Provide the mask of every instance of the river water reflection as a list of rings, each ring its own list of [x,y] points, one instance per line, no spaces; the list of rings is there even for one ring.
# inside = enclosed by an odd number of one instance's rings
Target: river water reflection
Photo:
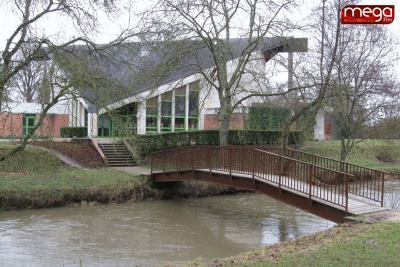
[[[335,224],[262,195],[249,193],[194,199],[181,199],[94,206],[56,208],[50,209],[0,212],[0,266],[151,266],[167,263],[179,263],[197,258],[210,259],[230,256],[262,246],[330,228]]]

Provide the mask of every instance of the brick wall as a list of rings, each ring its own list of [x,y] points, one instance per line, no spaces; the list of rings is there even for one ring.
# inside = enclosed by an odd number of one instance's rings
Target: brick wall
[[[47,114],[45,118],[44,123],[38,130],[36,134],[44,136],[59,137],[60,135],[60,128],[69,126],[69,114]],[[22,124],[23,114],[2,113],[0,116],[0,136],[11,136],[9,135],[18,136],[22,136]],[[41,115],[36,114],[36,121],[38,121]]]
[[[41,126],[38,131],[38,135],[60,137],[60,128],[69,126],[69,115],[67,114],[47,114],[45,119],[44,121],[44,125]],[[38,113],[36,116],[37,121],[38,121],[40,116]]]
[[[219,129],[219,122],[218,117],[220,117],[216,114],[206,114],[204,117],[204,129],[206,130],[210,130]],[[233,113],[231,116],[230,125],[230,129],[243,129],[244,126],[243,117],[242,113]]]
[[[22,132],[22,119],[23,115],[21,114],[16,114],[6,113],[7,112],[0,114],[0,136],[8,136],[12,135],[13,136],[20,136]]]

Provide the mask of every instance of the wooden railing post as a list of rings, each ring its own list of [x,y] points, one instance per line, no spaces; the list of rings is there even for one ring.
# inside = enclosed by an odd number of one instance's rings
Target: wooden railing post
[[[346,197],[345,210],[345,216],[349,215],[348,214],[348,201],[349,185],[349,175],[347,172],[345,176],[346,177],[345,180],[345,193]]]
[[[253,184],[255,184],[255,178],[254,180],[255,176],[255,151],[256,153],[255,149],[252,149],[252,176]]]
[[[207,163],[208,163],[207,165],[209,168],[211,174],[211,160],[212,162],[211,156],[210,147],[207,147],[207,154],[206,152],[207,156]]]
[[[194,150],[192,145],[190,148],[191,155],[192,171],[193,173],[194,171]]]
[[[283,159],[280,155],[277,157],[278,161],[278,167],[279,173],[278,171],[279,179],[278,184],[279,188],[279,192],[282,192],[281,189],[282,172],[282,161]]]
[[[233,155],[234,153],[231,152],[235,150],[228,148],[226,148],[228,152],[228,154],[229,174],[230,178],[232,178],[232,171],[233,159],[232,161]]]
[[[384,177],[385,173],[382,172],[382,179],[381,184],[382,182],[381,193],[381,207],[385,206],[384,205]]]
[[[308,178],[309,182],[309,204],[312,205],[312,197],[311,199],[312,191],[312,185],[313,169],[313,165],[310,164],[309,167],[309,180]]]
[[[180,156],[181,152],[180,154],[177,150],[176,152],[176,170],[178,174],[179,172],[179,168],[180,160]]]
[[[163,160],[163,172],[165,175],[165,164],[166,160]]]
[[[151,156],[151,160],[150,158],[151,162],[151,176],[153,173],[153,167],[154,159],[153,158],[154,154],[152,152]]]

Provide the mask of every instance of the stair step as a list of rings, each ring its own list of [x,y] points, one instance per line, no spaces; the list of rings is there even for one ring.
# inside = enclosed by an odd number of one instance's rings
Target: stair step
[[[124,145],[120,144],[100,144],[99,146],[103,153],[107,158],[108,162],[107,165],[113,167],[134,166],[138,165],[137,164],[129,152],[125,147]]]
[[[108,162],[111,163],[135,163],[135,161],[133,160],[117,159],[117,160],[108,159]]]
[[[137,166],[137,164],[110,164],[107,166],[112,167],[126,167]]]
[[[110,154],[104,153],[104,155],[112,157],[114,156],[115,157],[131,157],[131,155],[129,154]]]
[[[137,163],[133,161],[108,161],[108,165],[121,164],[123,164],[132,165]]]
[[[113,160],[129,160],[136,161],[132,158],[120,158],[122,157],[119,158],[107,157],[108,161]]]
[[[127,155],[115,154],[105,154],[106,157],[111,158],[132,158],[131,155]]]

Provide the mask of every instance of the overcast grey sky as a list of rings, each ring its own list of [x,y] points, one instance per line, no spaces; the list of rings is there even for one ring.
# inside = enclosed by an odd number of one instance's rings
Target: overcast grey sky
[[[53,14],[45,19],[39,24],[37,26],[38,31],[44,35],[47,34],[57,34],[63,36],[66,38],[77,35],[74,31],[72,26],[56,14]],[[16,15],[3,4],[0,4],[0,50],[3,49],[6,41],[18,25],[19,21]],[[107,20],[105,17],[101,19],[102,24],[101,24],[100,29],[103,33],[99,35],[95,38],[98,43],[104,43],[115,38],[115,34],[119,31],[121,27],[126,27],[128,22],[128,16],[119,16],[119,18],[114,22]],[[397,12],[395,20],[392,24],[383,26],[388,27],[394,32],[400,33],[400,4],[399,0],[366,0],[362,3],[369,4],[391,4],[395,6]],[[298,14],[295,13],[291,14],[294,18],[301,19],[306,18],[305,13],[311,14],[308,2],[311,3],[315,2],[311,0],[304,0],[299,3],[305,3],[302,8],[298,10]],[[135,4],[135,9],[142,5]]]
[[[40,23],[35,26],[39,34],[45,36],[50,34],[64,41],[79,35],[74,31],[72,26],[58,15],[54,14],[49,16]],[[0,52],[4,47],[6,41],[16,28],[20,22],[16,14],[5,5],[5,1],[0,1]],[[115,38],[116,33],[120,32],[121,28],[126,28],[128,26],[129,16],[120,16],[114,21],[106,20],[108,19],[100,14],[98,15],[102,16],[100,28],[101,33],[93,37],[97,43],[106,43]],[[363,0],[362,4],[388,4],[395,5],[397,13],[394,22],[389,25],[383,25],[383,27],[387,27],[392,31],[398,35],[400,41],[400,4],[399,0]],[[299,1],[302,7],[298,11],[291,14],[292,17],[299,20],[306,19],[311,13],[311,6],[316,1],[308,0]],[[135,3],[131,3],[131,1],[127,0],[126,5],[130,5],[131,4],[136,12],[140,7],[142,8],[146,5],[141,3],[149,3],[145,0],[135,1]],[[306,32],[299,32],[295,37],[307,37]],[[400,77],[400,67],[397,67],[398,72]]]

